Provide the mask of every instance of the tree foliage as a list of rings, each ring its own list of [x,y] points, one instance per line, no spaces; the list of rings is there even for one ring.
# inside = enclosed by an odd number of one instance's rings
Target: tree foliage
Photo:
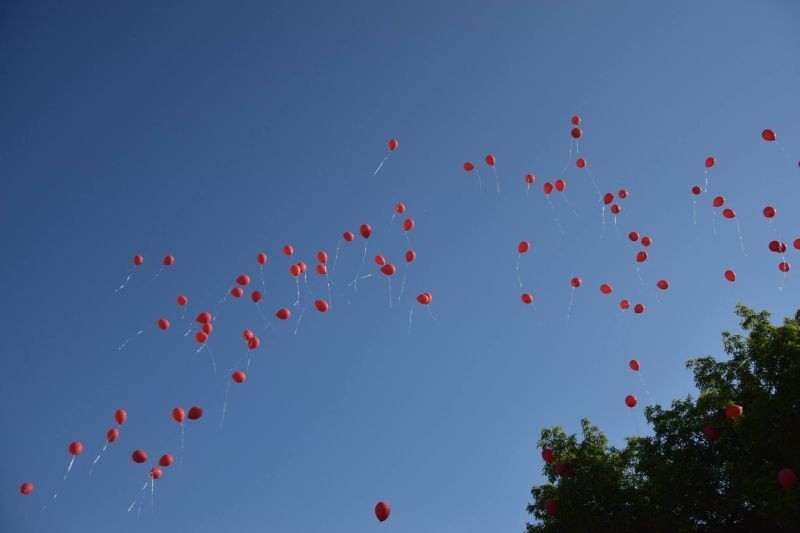
[[[787,468],[800,473],[800,312],[777,327],[770,323],[770,314],[738,305],[735,311],[747,336],[723,332],[723,345],[730,358],[720,362],[709,356],[687,361],[700,395],[674,401],[668,410],[657,405],[645,408],[645,415],[654,432],[650,437],[630,437],[622,450],[609,445],[605,435],[587,420],[582,420],[582,441],[558,427],[542,430],[539,445],[553,460],[542,467],[548,483],[533,487],[528,511],[536,521],[526,526],[528,531],[800,531],[800,486],[785,487],[778,481],[778,471]]]

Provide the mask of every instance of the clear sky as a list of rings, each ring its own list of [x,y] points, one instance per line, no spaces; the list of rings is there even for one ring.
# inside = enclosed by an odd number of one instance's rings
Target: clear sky
[[[800,4],[794,1],[610,2],[551,2],[3,2],[0,6],[0,317],[1,530],[6,531],[371,532],[522,531],[532,484],[542,483],[538,430],[559,424],[572,433],[587,416],[621,446],[628,435],[648,432],[642,408],[695,392],[685,359],[708,354],[722,357],[720,331],[737,327],[732,308],[738,300],[783,318],[798,307],[800,199]],[[256,254],[268,253],[261,304],[224,296],[242,272],[262,287]],[[153,487],[142,490],[150,465],[130,461],[134,448],[179,459]],[[328,251],[333,308],[324,315],[311,302],[329,296],[325,280],[313,273],[318,249]],[[215,316],[209,344],[200,353],[188,326],[203,309]],[[120,436],[88,474],[118,407],[129,412]],[[260,335],[244,384],[230,384],[230,370],[246,366],[245,327]],[[185,425],[184,445],[170,411],[177,406],[205,408],[203,419]],[[341,234],[366,222],[373,227],[363,267],[364,239],[342,244],[332,268]],[[652,237],[648,260],[637,267],[629,230]],[[600,202],[598,192],[629,191],[616,220]],[[773,239],[785,241],[791,270],[784,277],[767,245]],[[288,268],[296,260],[309,264],[307,280],[300,278],[300,304]],[[378,252],[399,267],[389,282],[371,261]],[[710,206],[713,196],[723,195],[737,217],[727,221]],[[391,518],[380,524],[372,512],[379,499],[392,504]],[[566,179],[566,193],[544,197],[542,183]],[[65,481],[71,440],[86,446]],[[571,143],[570,117],[580,114],[583,137]],[[641,315],[619,309],[622,297],[647,307]],[[426,290],[434,296],[429,313],[413,299]],[[521,257],[517,284],[517,244],[525,238],[533,248]],[[375,176],[392,137],[400,143]],[[190,297],[185,318],[174,300],[181,293]],[[18,486],[29,479],[37,490],[23,498]],[[288,322],[273,317],[280,306],[294,311]],[[407,215],[417,223],[406,237],[400,225]],[[463,162],[473,161],[483,181],[463,170]],[[406,270],[403,254],[411,246],[418,256]],[[483,157],[495,155],[498,185]],[[694,206],[690,188],[709,184]],[[408,206],[405,215],[391,220],[398,200]],[[763,128],[775,130],[778,142],[762,141]],[[635,410],[624,406],[627,393],[640,398]],[[643,383],[626,365],[638,358]],[[163,316],[173,325],[163,332],[154,325]],[[778,210],[770,221],[761,214],[767,204]],[[296,248],[292,259],[280,253],[287,242]],[[532,306],[519,301],[523,290],[534,295]],[[729,267],[738,273],[734,284],[722,277]],[[157,274],[167,253],[176,263]],[[671,281],[667,292],[655,288],[659,278]],[[614,286],[610,296],[599,293],[601,282]],[[584,280],[573,295],[570,278]],[[529,192],[523,177],[536,174]],[[704,174],[709,155],[717,164]]]

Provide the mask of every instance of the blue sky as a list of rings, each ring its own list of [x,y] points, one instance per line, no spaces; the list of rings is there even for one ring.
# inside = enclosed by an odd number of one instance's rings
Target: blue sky
[[[800,192],[800,121],[795,95],[800,94],[800,7],[794,2],[502,2],[237,2],[106,3],[6,2],[0,8],[0,234],[6,252],[0,265],[3,453],[0,523],[12,531],[281,531],[522,531],[530,486],[542,482],[538,430],[558,424],[573,432],[587,416],[621,446],[625,436],[647,431],[642,405],[667,402],[695,391],[684,360],[721,351],[720,331],[737,328],[732,309],[738,300],[783,318],[797,307],[800,217],[792,202]],[[329,314],[303,308],[328,292],[324,280],[310,272],[297,307],[291,260],[315,266],[315,251],[325,248],[333,260],[342,231],[373,226],[363,267],[364,240],[342,245],[332,278],[336,285]],[[255,254],[268,252],[262,308],[270,327],[249,300],[222,299],[241,272],[262,284]],[[148,469],[129,460],[137,448],[182,458],[149,490],[141,491]],[[578,148],[601,192],[629,191],[617,221],[602,209],[588,173],[573,166]],[[229,385],[230,369],[244,365],[243,328],[255,329],[261,338],[243,385]],[[212,339],[201,353],[187,331],[190,319],[204,309],[215,315]],[[203,405],[205,417],[185,427],[184,446],[169,411],[175,406]],[[118,407],[129,411],[120,436],[88,475]],[[390,282],[377,274],[349,287],[357,272],[373,273],[376,252],[402,267]],[[766,244],[775,238],[790,244],[785,259],[795,267],[784,278]],[[637,272],[631,230],[653,237],[648,259]],[[391,213],[400,200],[417,223],[407,240]],[[720,193],[737,213],[736,222],[714,217],[710,199]],[[64,481],[68,443],[80,439],[86,448]],[[692,185],[705,185],[704,159],[717,158],[693,217]],[[541,184],[566,178],[566,195],[543,196]],[[515,272],[517,243],[524,238],[534,246],[520,261],[521,290]],[[391,518],[378,524],[372,508],[381,499],[392,505]],[[403,253],[410,245],[416,252],[401,295]],[[580,145],[569,142],[570,116],[582,116]],[[647,306],[642,315],[619,311],[621,297]],[[434,296],[430,315],[412,299],[425,290]],[[461,166],[468,159],[482,172],[483,188]],[[279,322],[272,317],[280,306],[294,309],[292,321]],[[373,177],[392,137],[400,146]],[[644,386],[626,365],[631,357],[641,361]],[[22,498],[17,488],[28,479],[37,485],[34,494]],[[501,192],[483,157],[494,153]],[[174,302],[179,293],[190,298],[185,320]],[[573,275],[583,278],[567,316]],[[157,275],[161,258],[169,253],[177,262]],[[760,140],[764,127],[777,132],[777,144]],[[770,222],[760,214],[766,204],[779,210]],[[634,411],[624,406],[627,393],[641,400]],[[535,295],[530,307],[519,302],[522,289]],[[538,182],[527,192],[523,177],[531,171]],[[154,327],[161,316],[173,322],[166,332]],[[297,250],[292,260],[280,254],[287,242]],[[722,279],[727,268],[737,271],[736,284]],[[143,254],[146,263],[134,270],[132,255]],[[597,290],[605,281],[615,288],[609,297]],[[665,293],[654,287],[663,277],[672,284]],[[125,290],[113,291],[133,271]]]

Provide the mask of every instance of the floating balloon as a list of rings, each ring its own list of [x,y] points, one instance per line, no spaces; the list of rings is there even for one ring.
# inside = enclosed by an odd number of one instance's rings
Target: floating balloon
[[[641,244],[646,247],[648,247],[652,244],[652,240],[651,238],[647,236],[643,236],[641,239]]]
[[[165,454],[160,457],[158,464],[163,467],[168,467],[172,465],[174,461],[173,455],[169,454]]]
[[[609,192],[604,195],[603,200],[604,204],[607,205],[612,203],[614,199],[614,194]]]
[[[383,255],[376,255],[374,259],[375,264],[377,264],[378,266],[382,266],[387,263]]]
[[[290,318],[291,314],[290,310],[286,308],[280,308],[276,313],[276,317],[281,320],[286,320]]]
[[[245,329],[242,334],[243,337],[245,341],[246,341],[254,337],[254,333],[250,330],[249,329]]]
[[[327,275],[327,268],[325,264],[318,264],[316,267],[316,272],[320,275]]]
[[[206,343],[208,339],[208,335],[205,331],[201,331],[196,333],[195,338],[196,342],[202,344]]]
[[[579,116],[578,115],[574,115],[571,119],[571,123],[573,126],[577,126],[580,124],[581,120]]]
[[[418,303],[422,305],[426,305],[426,306],[430,304],[432,300],[430,293],[423,293],[419,295],[418,295],[416,299]]]
[[[725,198],[721,196],[717,196],[713,199],[712,203],[713,207],[718,208],[722,206],[725,202]]]
[[[117,409],[119,410],[115,411],[114,418],[118,425],[123,425],[127,419],[127,412],[123,409]]]
[[[793,470],[789,468],[783,468],[778,471],[777,476],[778,482],[783,488],[788,490],[793,488],[797,482],[797,476]]]
[[[165,330],[169,328],[170,324],[169,320],[165,319],[166,318],[162,318],[157,321],[157,325],[159,329]]]
[[[257,260],[258,264],[262,265],[266,264],[268,259],[267,254],[262,252],[257,255]]]
[[[730,282],[734,282],[736,279],[736,275],[734,271],[729,269],[724,272],[724,276],[726,280]]]
[[[645,310],[645,306],[643,304],[639,303],[637,303],[634,307],[634,313],[638,314],[642,314]]]
[[[34,492],[35,488],[34,489],[34,484],[30,482],[24,482],[20,487],[20,493],[23,495],[29,495]]]
[[[198,406],[194,406],[189,409],[187,416],[188,420],[196,420],[202,417],[203,413],[203,409]]]
[[[733,419],[738,417],[742,415],[744,409],[739,405],[733,404],[726,407],[724,413],[727,419]]]
[[[319,299],[314,302],[316,310],[323,313],[328,311],[329,309],[329,305],[327,301],[322,299]]]
[[[617,215],[621,212],[621,208],[619,205],[615,204],[613,204],[612,206],[611,204],[610,210],[612,214]]]
[[[307,265],[302,261],[297,263],[298,268],[300,269],[300,273],[306,273],[307,269]]]
[[[521,295],[521,301],[525,304],[531,304],[533,301],[533,296],[529,293],[526,292]]]
[[[364,239],[368,239],[370,237],[372,230],[369,224],[362,224],[359,230],[361,235]]]
[[[149,475],[153,480],[158,479],[163,475],[163,471],[159,468],[157,467],[152,467],[149,473]]]
[[[133,451],[131,456],[133,461],[136,463],[143,463],[147,461],[148,457],[147,453],[145,451],[137,449]]]
[[[83,444],[79,441],[74,441],[69,444],[68,449],[68,450],[71,455],[76,456],[80,455],[83,451]]]
[[[600,291],[601,293],[606,295],[611,294],[612,290],[612,286],[606,283],[604,283],[600,285]]]
[[[545,511],[548,515],[553,516],[557,514],[558,506],[557,501],[551,498],[547,498],[544,502],[544,507]]]
[[[663,290],[667,290],[669,287],[669,281],[664,279],[660,279],[656,284],[659,289]]]
[[[527,174],[525,177],[525,182],[529,185],[531,185],[535,183],[535,176],[532,174]]]
[[[407,232],[412,230],[415,224],[414,220],[412,218],[408,218],[404,220],[403,225],[403,230]]]
[[[705,166],[706,168],[710,168],[714,166],[715,164],[715,158],[713,157],[707,157],[705,161]]]
[[[390,151],[394,151],[398,148],[399,144],[398,140],[393,138],[388,141],[387,145]]]
[[[772,142],[776,140],[776,135],[773,130],[769,129],[764,129],[762,132],[762,137],[765,141]]]
[[[518,245],[518,253],[523,254],[521,253],[525,253],[529,251],[531,246],[529,242],[525,240],[522,240]]]
[[[559,192],[564,192],[564,191],[566,187],[566,183],[564,179],[559,178],[555,183],[555,189]]]
[[[790,269],[790,265],[787,261],[783,261],[779,263],[778,267],[781,272],[785,273],[789,271]]]
[[[619,304],[621,309],[624,310],[625,310],[629,309],[630,305],[630,304],[629,300],[625,299],[622,299]]]
[[[201,324],[207,323],[211,321],[211,314],[208,312],[202,312],[197,316],[196,321],[197,322]]]
[[[139,266],[143,264],[144,260],[144,259],[142,255],[135,255],[133,258],[133,263],[135,266]]]
[[[253,336],[248,339],[247,338],[247,343],[248,349],[252,350],[257,349],[260,344],[260,340],[257,336]]]
[[[576,161],[576,166],[581,169],[585,168],[586,166],[586,160],[583,158],[578,158]]]
[[[640,370],[640,366],[639,362],[635,359],[631,359],[629,362],[629,367],[634,371],[638,371]]]
[[[202,325],[201,331],[207,335],[210,335],[213,330],[213,327],[211,323],[206,323]]]
[[[173,255],[168,255],[164,257],[162,262],[164,266],[169,266],[173,265],[175,260]]]
[[[581,286],[582,282],[581,278],[577,277],[573,277],[570,282],[572,287],[575,288],[577,288]]]
[[[554,187],[552,183],[548,182],[547,182],[543,184],[543,192],[548,196],[550,196],[553,191]]]
[[[727,208],[723,210],[723,217],[727,219],[732,219],[736,217],[735,212],[733,209]]]
[[[413,262],[415,259],[416,255],[414,251],[410,249],[405,252],[405,259],[407,263]]]
[[[496,161],[495,157],[491,154],[487,154],[489,155],[486,155],[485,160],[486,164],[490,166],[494,166],[496,162]]]
[[[231,376],[233,381],[237,383],[244,383],[246,379],[246,373],[240,370],[238,370],[233,372]]]
[[[629,407],[630,408],[632,408],[636,406],[638,402],[636,397],[633,395],[627,395],[625,398],[625,405]]]
[[[575,127],[571,129],[570,133],[573,139],[579,139],[582,135],[582,131],[579,127]]]
[[[119,430],[115,428],[112,428],[107,431],[106,438],[108,443],[112,443],[116,441],[120,435]]]
[[[352,242],[354,239],[354,233],[349,231],[345,231],[342,236],[344,241],[348,242]]]
[[[292,256],[294,254],[294,250],[292,246],[288,244],[284,246],[282,250],[284,255],[288,256]]]
[[[251,299],[254,303],[258,303],[262,298],[263,296],[261,292],[257,290],[256,290],[251,293]]]
[[[389,516],[391,511],[388,503],[384,501],[381,501],[376,504],[375,509],[375,514],[378,520],[381,522],[385,521]]]
[[[773,206],[768,206],[763,209],[763,215],[767,218],[773,218],[776,214],[776,210]]]
[[[238,287],[233,287],[230,291],[231,295],[236,298],[241,298],[239,297],[243,296],[244,292],[242,288],[237,286]]]
[[[247,286],[250,282],[250,278],[249,276],[245,274],[240,274],[236,279],[236,283],[242,286]]]
[[[475,167],[474,168],[474,164],[468,161],[463,164],[464,171],[470,172],[473,171]]]
[[[692,194],[696,196],[701,194],[703,192],[702,189],[699,185],[694,185],[691,190]]]
[[[299,265],[300,264],[294,264],[290,265],[289,270],[290,275],[294,277],[298,277],[301,273],[301,269]]]
[[[183,295],[179,295],[176,299],[176,301],[177,305],[181,306],[185,306],[188,302],[188,298],[187,297]]]
[[[646,261],[648,257],[648,255],[646,251],[639,251],[636,256],[636,262],[641,263]]]
[[[618,194],[619,198],[624,199],[626,199],[628,195],[628,191],[625,189],[620,189],[618,192]]]
[[[396,270],[395,266],[389,263],[388,263],[384,265],[380,269],[383,274],[387,276],[391,276],[395,274]]]
[[[633,242],[634,242],[638,241],[639,237],[639,236],[638,232],[634,231],[631,231],[628,235],[629,240]]]
[[[553,462],[554,458],[554,453],[552,449],[547,448],[543,449],[543,450],[541,454],[543,459],[547,464],[551,464]]]
[[[174,421],[181,423],[183,422],[186,416],[184,409],[180,407],[175,407],[172,411],[171,415]]]
[[[793,247],[796,249],[800,250],[800,238],[793,240]]]
[[[317,260],[322,264],[326,264],[328,260],[328,256],[326,252],[324,251],[318,251],[316,255]]]
[[[398,202],[395,206],[395,212],[398,214],[402,214],[404,213],[406,209],[405,205],[401,202]]]

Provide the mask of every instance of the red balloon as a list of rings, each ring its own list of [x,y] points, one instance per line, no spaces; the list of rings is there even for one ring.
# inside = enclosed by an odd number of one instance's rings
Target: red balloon
[[[789,271],[790,269],[790,265],[788,262],[782,261],[784,262],[779,263],[778,267],[780,271],[785,273]]]
[[[554,453],[552,449],[547,448],[543,449],[543,450],[541,454],[543,459],[547,464],[551,464],[553,462],[554,458]]]
[[[393,138],[389,140],[387,144],[390,151],[393,151],[397,149],[399,145],[399,143],[397,139]]]
[[[648,256],[646,251],[641,251],[637,252],[636,258],[636,262],[637,262],[641,263],[646,261]]]
[[[69,444],[68,449],[69,453],[74,456],[80,455],[83,451],[83,444],[79,441],[74,441]]]
[[[626,310],[629,309],[630,305],[630,304],[629,300],[625,299],[621,300],[619,305],[622,310]]]
[[[766,206],[763,211],[763,215],[767,218],[773,218],[776,214],[777,213],[775,208],[771,206]]]
[[[582,135],[582,130],[578,127],[573,127],[570,132],[571,136],[575,139],[579,139]]]
[[[407,263],[413,262],[415,259],[416,255],[414,251],[410,249],[405,252],[405,259]]]
[[[352,242],[354,239],[354,235],[352,232],[348,231],[345,231],[342,236],[344,240],[348,242]]]
[[[294,264],[290,265],[289,270],[290,275],[294,277],[298,277],[301,273],[301,269],[299,265],[300,264]]]
[[[800,238],[798,238],[794,240],[793,245],[794,248],[800,250]]]
[[[187,305],[188,301],[187,297],[183,295],[179,295],[176,299],[176,303],[180,306],[184,306]]]
[[[196,420],[202,417],[203,413],[203,409],[198,406],[194,406],[189,409],[187,416],[188,420]]]
[[[372,231],[371,227],[367,224],[362,224],[359,230],[361,235],[364,239],[368,239],[370,236]]]
[[[490,166],[494,166],[496,162],[495,158],[492,154],[488,154],[485,158],[485,160],[486,164]]]
[[[238,287],[234,287],[230,290],[230,294],[234,297],[237,298],[241,297],[244,293],[243,289],[242,288],[237,286]]]
[[[242,286],[247,286],[250,282],[250,278],[249,276],[245,274],[240,274],[236,279],[236,283]]]
[[[125,422],[127,418],[127,412],[123,409],[119,409],[115,412],[114,416],[115,420],[116,421],[118,425],[123,425]]]
[[[208,312],[202,312],[197,316],[196,321],[197,322],[202,324],[210,322],[212,317],[210,313]]]
[[[208,334],[202,331],[196,333],[195,338],[196,342],[202,344],[207,342],[208,338]]]
[[[614,194],[609,192],[604,195],[603,200],[604,204],[607,205],[613,202],[614,198]]]
[[[326,252],[324,251],[318,251],[316,255],[318,262],[322,264],[326,264],[328,260],[328,256]]]
[[[577,126],[579,125],[581,120],[579,116],[578,115],[574,115],[571,119],[571,124],[575,126]]]
[[[731,208],[727,208],[723,210],[723,217],[728,219],[732,219],[736,217],[734,210],[730,209]]]
[[[254,333],[250,330],[249,329],[245,329],[242,334],[244,339],[246,341],[254,337]]]
[[[172,411],[172,417],[176,422],[181,423],[184,421],[186,415],[184,409],[180,407],[175,407]]]
[[[660,279],[656,284],[659,289],[663,290],[667,290],[669,287],[669,281],[664,279]]]
[[[28,495],[34,492],[34,484],[30,482],[24,482],[20,487],[20,493],[24,495]]]
[[[284,255],[288,256],[292,256],[294,254],[294,250],[292,246],[288,244],[284,246],[282,250]]]
[[[266,253],[261,252],[257,256],[257,262],[261,265],[263,265],[267,263],[267,258],[268,260]]]
[[[395,266],[389,263],[388,263],[384,265],[380,269],[383,274],[387,276],[391,276],[395,274],[396,270]]]
[[[611,293],[612,289],[611,285],[607,284],[608,283],[604,283],[600,285],[600,289],[601,293],[607,295]]]
[[[174,264],[174,256],[170,255],[168,255],[163,258],[163,265],[166,266],[170,266]]]
[[[327,301],[323,299],[319,299],[314,301],[315,307],[318,311],[323,313],[328,311],[329,309],[329,305]]]
[[[398,214],[402,214],[406,211],[406,207],[402,202],[398,202],[395,206],[395,212]]]
[[[136,463],[143,463],[147,461],[148,457],[147,453],[143,450],[138,450],[138,449],[133,451],[131,456],[133,461]]]
[[[533,301],[533,296],[529,293],[526,292],[521,295],[521,301],[525,304],[531,304]]]
[[[318,264],[316,267],[316,272],[320,275],[327,275],[327,268],[325,264]]]
[[[260,344],[260,338],[254,335],[248,339],[247,340],[247,345],[250,350],[252,350],[257,349]]]
[[[161,469],[157,467],[152,467],[149,473],[149,475],[153,480],[158,479],[163,475],[163,471]]]
[[[628,236],[629,240],[633,241],[634,242],[638,241],[639,237],[639,236],[638,232],[634,231],[631,231]]]
[[[585,168],[586,166],[586,160],[583,158],[578,158],[576,161],[576,166],[581,169]]]
[[[142,255],[135,255],[133,258],[133,263],[135,266],[139,266],[144,263],[144,259]]]
[[[721,196],[717,196],[713,199],[712,203],[713,207],[718,208],[722,206],[725,202],[725,198]]]
[[[645,310],[645,306],[643,304],[639,303],[637,303],[634,307],[634,313],[638,314],[642,314]]]
[[[554,186],[549,182],[547,182],[543,184],[543,192],[548,196],[553,192],[554,188]]]
[[[406,220],[405,218],[403,225],[403,230],[407,232],[412,230],[415,224],[414,220],[411,218],[407,218]]]
[[[719,440],[720,436],[719,430],[715,426],[711,425],[708,425],[703,428],[703,432],[707,439],[711,442],[716,442]]]
[[[636,397],[632,395],[627,395],[625,398],[625,405],[629,407],[630,408],[632,408],[636,406],[638,402]]]
[[[696,185],[692,187],[691,191],[694,196],[699,195],[702,193],[702,189],[700,186]]]
[[[610,208],[611,213],[615,215],[617,215],[621,212],[621,208],[619,205],[615,204],[613,204]]]
[[[290,318],[291,314],[290,310],[286,308],[280,308],[276,313],[276,317],[281,320],[286,320]]]
[[[652,240],[651,238],[647,236],[643,236],[641,240],[641,244],[646,247],[650,246],[652,244]]]
[[[416,299],[419,304],[426,305],[426,306],[430,304],[432,299],[429,293],[424,293],[419,295],[418,295]]]
[[[762,132],[762,138],[766,141],[771,142],[776,140],[776,135],[773,130],[769,129],[764,129]]]
[[[174,461],[173,455],[169,454],[165,454],[160,457],[158,464],[163,467],[168,467],[172,465]]]
[[[572,287],[575,288],[577,288],[581,286],[582,282],[581,278],[577,277],[573,277],[570,282]]]
[[[303,262],[302,261],[297,263],[298,268],[300,269],[300,273],[306,273],[307,269],[307,265]]]
[[[714,166],[715,162],[715,158],[713,157],[707,157],[705,161],[705,166],[706,168],[710,168]]]
[[[634,371],[639,371],[640,369],[640,365],[638,361],[632,358],[629,362],[629,367]]]
[[[211,323],[202,324],[201,331],[207,335],[210,335],[213,329],[213,327]]]
[[[535,183],[535,176],[532,174],[527,174],[525,177],[525,182],[529,185],[531,185]]]
[[[112,443],[118,439],[119,435],[119,430],[115,428],[112,428],[107,431],[106,438],[109,443]]]
[[[375,514],[378,520],[381,522],[385,521],[389,516],[391,511],[390,507],[388,503],[384,501],[381,501],[376,504],[375,509]]]
[[[521,253],[525,253],[529,251],[531,246],[529,242],[525,240],[522,240],[518,245],[518,253],[523,254]]]
[[[736,275],[734,271],[729,269],[724,272],[724,278],[730,282],[734,282],[736,279]]]
[[[256,290],[251,293],[251,299],[254,303],[258,303],[262,298],[263,296],[261,292],[257,290]]]
[[[166,318],[162,318],[157,321],[157,325],[159,329],[165,330],[169,328],[170,324],[169,320],[165,319]]]
[[[628,193],[626,189],[620,189],[618,192],[618,194],[619,198],[624,199],[626,199],[628,195]]]
[[[470,172],[474,170],[474,164],[468,161],[463,164],[464,171]]]
[[[374,261],[378,266],[382,266],[386,264],[386,262],[385,258],[381,255],[376,255],[374,259]]]
[[[240,370],[238,370],[233,372],[231,376],[233,381],[237,383],[244,383],[246,379],[246,373]]]
[[[552,516],[556,515],[558,509],[558,505],[557,501],[551,498],[547,498],[544,503],[544,507],[545,511],[548,515]]]
[[[783,468],[778,471],[777,478],[779,483],[783,488],[788,490],[792,488],[796,485],[797,481],[797,476],[793,470],[789,468]]]
[[[555,187],[558,192],[564,192],[566,185],[566,183],[564,179],[559,178],[555,183]]]
[[[724,413],[727,419],[733,419],[738,417],[742,415],[744,409],[739,405],[733,404],[726,407]]]

